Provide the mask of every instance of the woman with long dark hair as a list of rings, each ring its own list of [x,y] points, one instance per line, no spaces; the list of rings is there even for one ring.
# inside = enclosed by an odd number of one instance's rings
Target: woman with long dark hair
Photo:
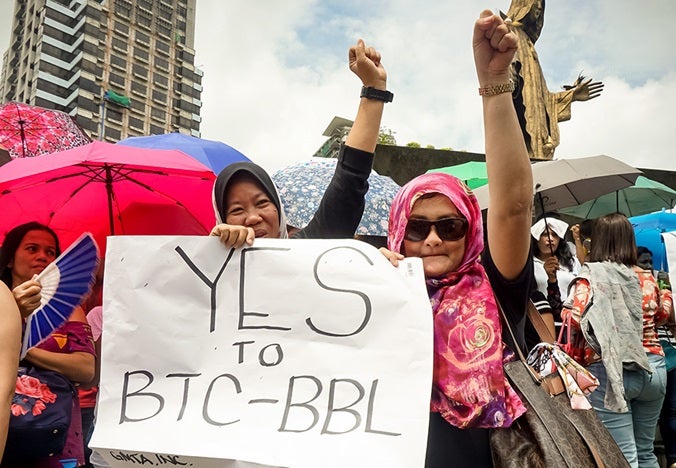
[[[652,273],[637,266],[637,253],[633,226],[623,214],[615,213],[598,218],[594,223],[592,243],[588,261],[583,265],[578,277],[571,285],[571,292],[562,312],[564,320],[569,319],[574,333],[572,343],[575,349],[572,353],[601,383],[589,396],[590,403],[619,446],[632,467],[659,467],[653,449],[655,430],[666,390],[666,371],[663,351],[659,342],[656,327],[665,322],[673,311],[671,290],[660,290]]]
[[[531,228],[531,242],[534,260],[534,274],[538,290],[544,294],[549,302],[556,322],[560,322],[560,314],[563,300],[567,297],[569,284],[576,276],[580,269],[580,264],[565,238],[568,227],[568,223],[549,214],[537,221]]]
[[[58,237],[51,228],[36,222],[30,222],[16,227],[7,233],[0,252],[0,279],[11,290],[22,316],[27,317],[39,306],[41,297],[41,286],[35,277],[60,255],[60,247]],[[56,330],[45,340],[36,346],[29,349],[21,365],[30,365],[61,373],[76,385],[89,383],[94,377],[95,367],[95,353],[91,331],[82,308],[78,306],[74,308],[68,321]],[[62,468],[61,459],[76,459],[79,467],[84,464],[84,450],[79,402],[76,397],[73,407],[73,413],[65,447],[62,453],[51,457],[46,457],[33,464],[22,462],[15,466],[40,468],[45,467]]]

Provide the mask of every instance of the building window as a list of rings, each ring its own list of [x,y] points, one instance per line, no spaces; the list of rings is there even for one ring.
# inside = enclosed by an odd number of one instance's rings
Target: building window
[[[167,37],[171,37],[172,27],[171,23],[161,18],[156,18],[157,30],[158,33]]]
[[[121,140],[121,131],[118,129],[110,127],[106,127],[105,132],[105,134],[106,140],[117,141]]]
[[[113,48],[126,53],[128,49],[127,48],[127,43],[119,38],[113,37],[112,40],[112,46]]]
[[[115,67],[121,70],[126,70],[127,62],[124,58],[115,55],[111,55],[111,66]]]
[[[148,69],[145,67],[135,62],[132,66],[132,73],[137,77],[142,79],[147,80],[148,76]]]
[[[124,0],[115,0],[115,4],[114,9],[115,14],[127,18],[131,18],[131,11],[132,7],[131,2]]]
[[[132,116],[129,116],[129,127],[142,132],[144,131],[144,124],[143,120],[137,118]]]
[[[158,68],[165,71],[169,72],[169,62],[166,60],[158,56],[155,56],[154,61],[154,65]]]
[[[131,92],[140,96],[146,97],[147,93],[147,89],[145,85],[136,81],[132,81],[131,86]]]
[[[114,25],[114,29],[115,31],[123,34],[124,35],[128,36],[129,32],[129,26],[121,22],[115,20]]]
[[[158,39],[155,44],[157,50],[162,53],[166,55],[170,55],[170,46],[166,43]]]
[[[149,59],[149,53],[146,51],[138,47],[134,47],[134,57],[148,63]]]
[[[150,127],[150,134],[153,135],[157,135],[164,134],[165,132],[164,128],[154,125],[151,124]]]
[[[152,92],[152,97],[153,101],[163,104],[165,104],[167,99],[167,95],[163,92],[160,91],[156,89],[155,88]]]
[[[166,117],[166,112],[164,109],[160,109],[153,107],[151,110],[151,117],[156,120],[163,122]]]
[[[153,83],[157,85],[166,89],[168,88],[169,81],[167,77],[159,74],[155,73],[153,77]]]
[[[179,52],[178,56],[180,61],[186,62],[191,65],[194,64],[194,54],[186,50],[183,50]]]
[[[150,29],[152,22],[152,12],[148,11],[141,8],[142,5],[138,4],[136,10],[136,20],[138,24],[147,28]]]
[[[139,99],[132,99],[130,105],[133,111],[144,115],[146,110],[146,107],[143,101]]]
[[[118,123],[122,123],[123,115],[122,117],[122,112],[112,106],[107,105],[106,108],[106,115],[107,119],[111,120]]]
[[[110,83],[115,85],[121,89],[125,88],[125,77],[112,72],[109,72],[109,81]]]
[[[136,41],[147,46],[151,45],[150,44],[150,36],[142,32],[137,30],[135,34],[135,37]]]

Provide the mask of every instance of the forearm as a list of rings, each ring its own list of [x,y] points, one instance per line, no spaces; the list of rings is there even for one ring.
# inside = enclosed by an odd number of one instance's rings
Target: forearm
[[[559,285],[557,280],[553,282],[547,282],[547,300],[552,310],[553,314],[556,319],[560,319],[561,315],[562,303]]]
[[[2,411],[0,413],[0,457],[4,451],[6,437],[8,428],[11,404],[14,394],[16,385],[18,361],[20,348],[18,337],[14,336],[13,340],[5,343],[0,351],[0,408]]]
[[[78,383],[87,384],[94,379],[95,371],[95,357],[91,354],[83,352],[63,353],[57,353],[37,348],[31,348],[26,355],[26,360],[32,364],[43,368],[61,373],[73,382]]]
[[[581,265],[582,264],[585,263],[586,259],[586,250],[582,241],[578,238],[576,238],[575,241],[576,252],[576,256]]]
[[[7,329],[3,330],[2,337],[3,342],[0,345],[0,450],[0,457],[4,449],[10,414],[11,403],[14,396],[17,376],[17,369],[19,360],[20,344],[20,328],[7,333]]]
[[[504,276],[508,278],[516,276],[525,263],[530,251],[530,237],[531,209],[533,197],[533,183],[530,163],[527,152],[510,93],[504,93],[492,96],[483,97],[483,107],[485,134],[485,148],[488,178],[490,182],[488,220],[488,235],[496,264]]]
[[[377,144],[382,116],[385,103],[379,100],[364,98],[360,98],[360,104],[352,127],[346,139],[346,145],[356,149],[372,153],[374,152]]]

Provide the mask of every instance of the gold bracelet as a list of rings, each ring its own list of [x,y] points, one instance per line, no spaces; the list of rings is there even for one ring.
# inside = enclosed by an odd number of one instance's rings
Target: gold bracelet
[[[481,87],[479,89],[479,95],[484,97],[497,95],[504,93],[512,93],[515,89],[515,85],[514,81],[510,80],[509,82],[497,85]]]

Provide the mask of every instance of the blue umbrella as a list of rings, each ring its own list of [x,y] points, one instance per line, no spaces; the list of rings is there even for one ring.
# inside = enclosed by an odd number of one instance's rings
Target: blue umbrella
[[[633,225],[636,237],[636,244],[647,248],[653,253],[653,265],[656,270],[669,271],[666,256],[666,250],[662,237],[662,233],[676,231],[676,213],[661,211],[653,213],[629,218],[629,220]]]
[[[123,145],[143,148],[166,149],[180,150],[196,159],[208,167],[216,174],[217,174],[225,167],[232,163],[240,161],[249,161],[251,160],[237,150],[222,142],[203,139],[180,133],[166,133],[168,134],[134,137],[130,137],[118,142],[118,144]]]

